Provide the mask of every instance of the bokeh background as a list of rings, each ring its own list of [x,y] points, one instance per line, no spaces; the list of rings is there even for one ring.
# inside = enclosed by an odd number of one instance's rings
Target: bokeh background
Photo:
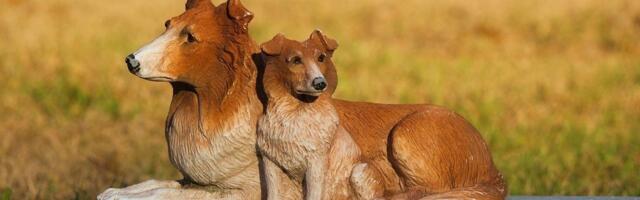
[[[489,0],[477,1],[455,0],[434,1],[342,0],[305,1],[299,0],[242,0],[256,16],[250,27],[251,34],[258,44],[281,32],[292,38],[305,39],[313,29],[320,28],[340,43],[334,59],[338,67],[340,82],[336,96],[344,99],[391,103],[431,103],[451,108],[470,120],[481,132],[490,145],[495,162],[508,181],[511,195],[640,195],[640,1],[634,0]],[[109,187],[119,187],[150,179],[175,179],[180,177],[168,161],[163,129],[171,91],[168,84],[145,81],[128,74],[123,58],[162,32],[165,19],[182,13],[184,1],[108,0],[0,0],[0,168],[0,199],[93,199],[97,193]]]

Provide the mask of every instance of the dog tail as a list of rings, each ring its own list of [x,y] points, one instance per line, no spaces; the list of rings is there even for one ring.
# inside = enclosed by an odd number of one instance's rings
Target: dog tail
[[[420,198],[420,200],[449,199],[462,199],[485,200],[502,200],[506,198],[507,192],[507,187],[504,179],[501,177],[493,181],[488,183],[476,185],[470,187],[466,187],[455,189],[441,193],[432,194],[424,197]]]
[[[415,186],[407,189],[403,192],[393,194],[387,197],[387,199],[396,200],[402,199],[421,200],[450,199],[454,200],[454,199],[483,200],[505,200],[507,193],[507,186],[501,175],[498,176],[500,177],[490,182],[480,183],[479,184],[467,187],[454,188],[440,193],[427,190],[422,186]]]
[[[421,200],[447,199],[462,199],[485,200],[500,200],[505,199],[506,194],[502,191],[498,191],[491,186],[473,186],[475,187],[464,188],[448,191],[444,193],[441,193],[427,196],[420,199]]]

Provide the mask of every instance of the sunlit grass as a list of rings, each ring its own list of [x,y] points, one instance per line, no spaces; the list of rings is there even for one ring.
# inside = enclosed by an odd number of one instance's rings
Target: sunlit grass
[[[640,195],[640,30],[640,2],[632,0],[599,1],[595,0],[535,1],[493,0],[473,2],[459,0],[447,1],[388,1],[380,0],[358,1],[271,1],[243,0],[244,4],[257,15],[251,25],[251,34],[257,42],[266,41],[280,31],[291,38],[304,39],[317,27],[341,44],[334,56],[339,72],[340,82],[336,96],[345,99],[391,103],[433,103],[453,109],[468,119],[480,130],[492,148],[494,160],[508,180],[511,194],[524,195]],[[108,187],[129,185],[149,178],[168,179],[180,177],[168,162],[163,125],[170,98],[170,87],[166,84],[148,82],[130,75],[123,64],[123,57],[161,33],[164,20],[182,12],[184,1],[162,1],[0,0],[0,114],[0,124],[5,130],[0,136],[0,199],[92,199],[100,191]]]

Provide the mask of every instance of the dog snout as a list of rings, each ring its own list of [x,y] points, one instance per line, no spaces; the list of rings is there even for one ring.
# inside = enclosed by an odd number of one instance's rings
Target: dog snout
[[[131,54],[126,57],[125,62],[127,64],[128,70],[132,73],[136,73],[140,71],[140,63],[135,57],[135,55]]]
[[[322,91],[327,87],[327,85],[326,81],[324,77],[315,77],[312,82],[312,86],[315,90]]]

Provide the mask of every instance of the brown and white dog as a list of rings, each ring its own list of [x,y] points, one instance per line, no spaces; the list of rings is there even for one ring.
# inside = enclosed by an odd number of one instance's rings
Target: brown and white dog
[[[230,0],[216,7],[208,0],[187,0],[185,13],[165,21],[166,30],[159,37],[126,58],[129,71],[140,78],[152,81],[169,82],[173,89],[173,95],[166,122],[165,132],[171,163],[185,176],[183,181],[149,181],[122,189],[109,189],[98,196],[98,199],[258,199],[262,197],[257,153],[255,147],[256,122],[262,111],[262,106],[255,91],[257,72],[252,56],[257,47],[248,34],[248,24],[254,16],[237,0]],[[206,186],[208,191],[200,189],[188,189],[194,186]]]
[[[279,34],[270,41],[260,46],[265,59],[262,83],[266,98],[265,112],[259,121],[257,143],[263,159],[268,198],[273,200],[282,199],[291,193],[282,193],[285,180],[278,174],[286,173],[291,181],[305,189],[305,199],[325,199],[329,200],[352,199],[372,199],[383,196],[383,190],[378,171],[360,162],[361,153],[357,145],[343,127],[339,125],[339,116],[331,101],[331,93],[325,92],[327,85],[324,74],[333,67],[331,57],[338,44],[335,41],[326,37],[319,31],[314,31],[309,39],[303,42],[290,40]]]
[[[109,189],[100,195],[98,199],[259,199],[263,197],[259,166],[259,156],[256,149],[256,127],[263,110],[258,83],[259,73],[263,67],[255,56],[260,52],[246,30],[253,15],[236,0],[230,0],[216,7],[208,0],[188,0],[185,13],[166,21],[167,29],[160,37],[126,58],[129,70],[137,76],[146,80],[169,82],[174,90],[165,130],[171,163],[184,175],[184,181],[149,181],[121,189]],[[337,111],[340,123],[349,133],[361,151],[363,161],[380,172],[386,196],[395,195],[399,198],[436,198],[503,199],[506,194],[506,186],[502,177],[494,165],[488,148],[478,132],[466,120],[449,110],[431,105],[387,105],[344,101],[334,99],[332,102]],[[325,77],[329,86],[326,92],[333,93],[338,83],[334,68],[328,68]],[[184,185],[199,185],[208,187],[210,192],[189,188]],[[294,185],[285,189],[303,194]]]

